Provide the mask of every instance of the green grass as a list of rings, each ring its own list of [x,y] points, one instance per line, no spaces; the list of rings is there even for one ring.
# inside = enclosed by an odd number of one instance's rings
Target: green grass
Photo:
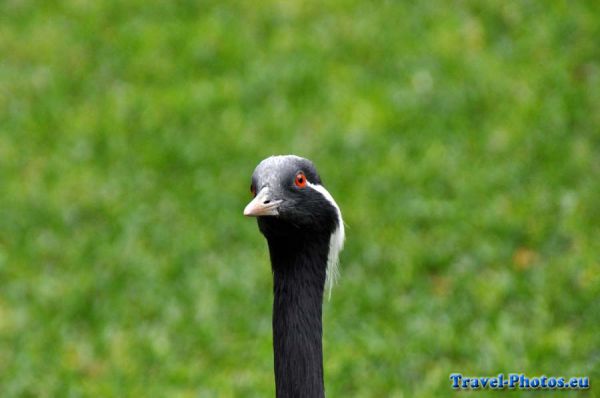
[[[270,154],[294,153],[313,159],[344,214],[348,237],[341,261],[342,278],[323,308],[326,387],[329,397],[452,397],[449,373],[486,375],[514,371],[537,375],[590,375],[593,388],[587,393],[555,393],[559,396],[597,396],[600,368],[600,10],[594,1],[323,2],[111,1],[49,1],[7,0],[0,2],[0,392],[3,397],[97,396],[102,397],[273,397],[271,333],[271,280],[266,246],[253,221],[242,217],[253,167]]]

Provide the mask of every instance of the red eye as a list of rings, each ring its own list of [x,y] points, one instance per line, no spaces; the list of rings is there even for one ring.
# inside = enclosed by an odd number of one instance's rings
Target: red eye
[[[256,189],[254,185],[252,184],[250,187],[250,191],[253,197],[256,197]]]
[[[296,186],[300,188],[304,188],[306,185],[306,178],[304,174],[305,173],[299,172],[296,176],[295,181],[294,181]]]

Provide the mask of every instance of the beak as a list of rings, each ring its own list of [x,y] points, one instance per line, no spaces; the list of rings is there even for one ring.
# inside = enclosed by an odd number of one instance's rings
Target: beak
[[[243,212],[244,216],[251,216],[255,217],[262,216],[276,216],[279,214],[278,211],[279,206],[282,200],[272,200],[269,194],[268,187],[266,187],[261,190],[253,200],[246,206]]]

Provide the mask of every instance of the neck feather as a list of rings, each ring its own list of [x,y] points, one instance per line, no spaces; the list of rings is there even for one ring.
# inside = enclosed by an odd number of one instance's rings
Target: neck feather
[[[322,302],[329,247],[329,237],[312,236],[292,239],[268,239],[274,280],[273,335],[276,392],[278,398],[305,397],[324,397],[322,350]]]

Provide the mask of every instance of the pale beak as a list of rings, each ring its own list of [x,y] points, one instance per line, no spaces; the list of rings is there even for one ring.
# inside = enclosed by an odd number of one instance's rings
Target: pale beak
[[[266,187],[261,190],[253,200],[245,207],[243,214],[246,216],[251,216],[255,217],[262,216],[276,216],[279,214],[278,211],[279,205],[283,200],[272,200],[269,194],[268,187]]]

